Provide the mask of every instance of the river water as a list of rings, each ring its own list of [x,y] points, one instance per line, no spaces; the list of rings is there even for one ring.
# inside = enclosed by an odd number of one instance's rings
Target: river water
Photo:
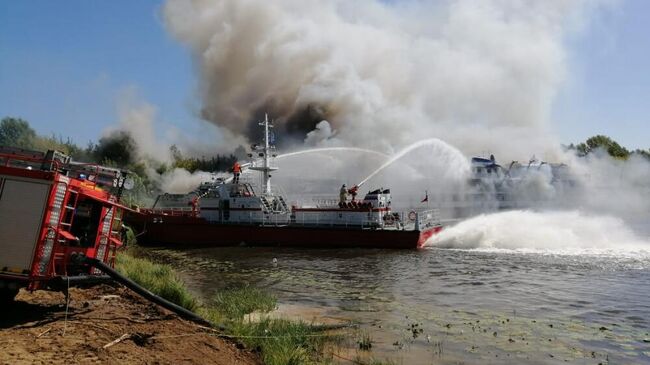
[[[360,333],[371,336],[373,346],[370,352],[356,351],[354,338],[349,343],[349,351],[344,357],[356,356],[357,352],[366,358],[389,359],[399,364],[516,363],[544,364],[549,363],[593,364],[650,363],[650,255],[564,254],[431,248],[411,251],[369,250],[330,250],[234,247],[196,249],[183,251],[159,250],[157,254],[172,258],[195,291],[208,298],[222,288],[241,285],[254,285],[278,295],[280,307],[291,308],[306,320],[342,319],[360,323]]]

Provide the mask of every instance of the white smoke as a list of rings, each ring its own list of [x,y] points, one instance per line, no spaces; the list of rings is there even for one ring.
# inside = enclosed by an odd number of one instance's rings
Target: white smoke
[[[268,110],[275,118],[278,132],[314,143],[318,137],[327,142],[330,137],[320,128],[307,136],[324,118],[337,133],[336,138],[348,145],[371,147],[385,151],[397,150],[422,138],[438,137],[468,153],[490,150],[503,156],[535,152],[550,155],[558,150],[547,128],[550,104],[566,72],[564,38],[579,25],[584,13],[600,2],[555,0],[528,2],[506,0],[421,2],[417,1],[383,2],[375,0],[342,1],[290,0],[267,1],[257,0],[169,0],[163,8],[166,24],[171,33],[191,50],[199,72],[199,89],[202,100],[202,117],[238,135],[251,135],[252,122]]]
[[[305,146],[310,146],[325,145],[334,146],[340,144],[340,141],[336,140],[335,137],[336,132],[332,130],[332,129],[328,121],[323,120],[316,125],[314,130],[308,132],[304,140]]]
[[[583,209],[595,212],[605,212],[622,217],[629,221],[648,220],[650,213],[650,161],[638,155],[633,155],[627,160],[618,160],[611,157],[604,151],[600,150],[581,158],[571,156],[571,167],[579,181],[580,187],[573,196],[567,197],[574,205]]]
[[[141,160],[153,160],[163,162],[169,162],[171,159],[169,148],[170,144],[156,131],[162,129],[159,121],[156,117],[157,111],[154,106],[141,100],[137,95],[135,88],[129,86],[120,93],[117,103],[118,123],[102,132],[106,137],[117,131],[124,131],[128,133],[136,143],[136,148],[135,155]]]
[[[161,189],[164,193],[180,194],[186,194],[196,189],[201,183],[211,181],[213,177],[213,174],[201,171],[197,171],[193,173],[181,168],[175,168],[160,175],[156,175]]]

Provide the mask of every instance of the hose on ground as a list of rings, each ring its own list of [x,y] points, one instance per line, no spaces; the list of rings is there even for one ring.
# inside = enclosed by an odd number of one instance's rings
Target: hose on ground
[[[151,292],[118,272],[98,259],[88,257],[82,254],[73,253],[71,259],[75,262],[84,265],[92,266],[98,269],[116,281],[127,287],[146,299],[163,307],[173,312],[186,319],[203,325],[212,327],[213,325],[205,319],[190,311],[167,300]]]

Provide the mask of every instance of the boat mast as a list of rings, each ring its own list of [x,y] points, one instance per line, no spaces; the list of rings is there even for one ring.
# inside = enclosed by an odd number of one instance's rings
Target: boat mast
[[[251,167],[251,169],[262,172],[263,176],[262,180],[263,190],[263,195],[272,195],[271,182],[271,176],[270,172],[279,169],[276,167],[272,167],[270,164],[270,155],[272,147],[270,141],[270,137],[269,128],[273,127],[269,122],[267,113],[265,114],[265,118],[263,122],[259,123],[259,125],[264,127],[264,145],[262,149],[263,159],[263,165],[259,167]]]
[[[266,195],[271,195],[271,183],[270,185],[271,175],[268,173],[270,172],[269,155],[270,146],[269,141],[269,131],[268,114],[265,113],[265,118],[264,122],[259,124],[264,125],[264,135],[265,133],[264,140],[265,143],[264,148],[264,174],[263,183]]]

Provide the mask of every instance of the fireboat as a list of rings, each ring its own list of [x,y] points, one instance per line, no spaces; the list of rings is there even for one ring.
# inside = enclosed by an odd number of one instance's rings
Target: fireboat
[[[427,240],[442,229],[437,210],[412,210],[408,212],[392,212],[390,189],[379,188],[367,192],[361,201],[356,199],[361,183],[349,189],[342,188],[339,200],[334,199],[320,202],[314,206],[289,206],[283,193],[271,184],[271,173],[279,169],[271,163],[275,150],[270,137],[270,130],[273,126],[266,117],[260,124],[264,132],[263,143],[251,145],[251,162],[236,165],[232,177],[222,177],[202,184],[194,191],[187,194],[164,194],[159,196],[151,208],[127,212],[124,221],[136,230],[140,244],[162,246],[284,246],[314,248],[374,248],[413,249],[423,247]],[[240,178],[240,173],[247,170],[258,172],[261,176],[261,187],[256,189],[250,182]]]

